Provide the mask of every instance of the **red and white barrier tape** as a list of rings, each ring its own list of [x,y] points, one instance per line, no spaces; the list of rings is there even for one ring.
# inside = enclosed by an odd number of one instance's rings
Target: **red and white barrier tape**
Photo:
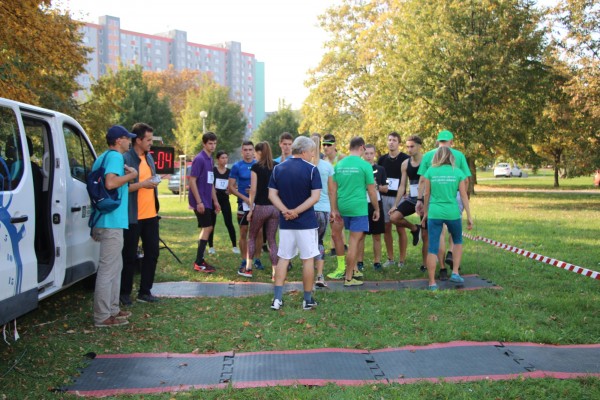
[[[481,241],[511,252],[560,268],[568,270],[578,274],[593,278],[593,279],[600,280],[600,273],[595,271],[584,268],[548,257],[534,253],[529,251],[505,244],[479,236],[474,236],[463,232],[463,236],[474,241]]]

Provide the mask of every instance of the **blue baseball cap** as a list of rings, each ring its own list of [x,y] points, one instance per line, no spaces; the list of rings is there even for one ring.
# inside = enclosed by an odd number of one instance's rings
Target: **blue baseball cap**
[[[136,135],[128,131],[127,129],[120,125],[115,125],[108,129],[106,136],[106,139],[110,139],[115,140],[119,138],[125,137],[130,138],[132,139],[137,137]]]

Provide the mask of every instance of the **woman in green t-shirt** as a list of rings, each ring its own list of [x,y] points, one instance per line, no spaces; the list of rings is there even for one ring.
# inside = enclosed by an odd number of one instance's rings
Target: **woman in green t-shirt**
[[[424,202],[425,206],[424,221],[426,220],[430,238],[426,263],[429,277],[429,290],[438,290],[435,279],[436,263],[442,229],[445,223],[455,244],[453,255],[454,261],[452,274],[449,281],[460,283],[465,281],[458,273],[462,256],[462,229],[461,212],[456,199],[456,194],[458,190],[467,214],[468,224],[467,228],[471,230],[473,225],[467,193],[466,177],[462,171],[455,167],[455,159],[449,147],[439,147],[434,156],[431,167],[423,175],[425,179]]]

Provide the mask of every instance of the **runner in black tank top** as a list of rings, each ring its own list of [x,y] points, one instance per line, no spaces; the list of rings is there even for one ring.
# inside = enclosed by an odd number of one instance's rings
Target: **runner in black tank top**
[[[406,147],[410,157],[402,163],[401,172],[401,181],[395,201],[395,206],[390,212],[390,221],[397,226],[410,229],[412,236],[412,242],[415,246],[419,243],[421,230],[421,226],[414,224],[404,218],[415,213],[418,194],[418,184],[420,176],[417,173],[421,161],[422,155],[420,151],[420,147],[422,142],[418,136],[413,135],[406,138]],[[424,256],[426,258],[426,247],[423,247],[425,251]]]

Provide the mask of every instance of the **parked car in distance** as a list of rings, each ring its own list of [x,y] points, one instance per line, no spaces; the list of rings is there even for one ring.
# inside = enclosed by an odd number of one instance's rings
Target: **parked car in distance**
[[[520,168],[515,164],[503,163],[499,163],[494,169],[494,177],[522,177],[523,174]]]
[[[168,189],[174,194],[179,194],[180,189],[181,175],[181,171],[182,170],[178,169],[170,176],[168,183]],[[191,170],[191,166],[187,166],[186,171],[186,190],[190,189],[189,188],[189,175]]]

